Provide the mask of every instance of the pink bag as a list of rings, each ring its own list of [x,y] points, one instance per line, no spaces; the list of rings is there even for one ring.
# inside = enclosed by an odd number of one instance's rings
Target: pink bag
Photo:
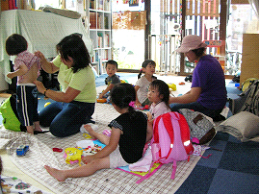
[[[187,122],[184,116],[177,112],[170,112],[159,116],[154,120],[153,127],[153,136],[150,143],[151,147],[152,157],[153,162],[152,167],[155,162],[163,164],[173,162],[173,169],[171,179],[175,179],[176,165],[177,161],[187,160],[187,158],[189,162],[190,155],[193,153],[194,149],[190,139],[190,130]],[[142,180],[146,179],[152,175],[148,174]]]

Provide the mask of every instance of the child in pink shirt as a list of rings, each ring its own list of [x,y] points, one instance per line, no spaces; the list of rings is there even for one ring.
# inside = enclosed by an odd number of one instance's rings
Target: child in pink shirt
[[[169,97],[170,93],[168,85],[163,81],[161,80],[154,80],[149,86],[148,94],[148,98],[151,103],[152,101],[149,112],[147,114],[149,122],[150,121],[151,121],[160,115],[171,111],[168,104],[169,100]]]
[[[28,133],[32,134],[36,131],[40,132],[42,131],[40,127],[39,121],[39,117],[37,109],[38,103],[37,92],[37,88],[33,82],[38,79],[39,73],[40,68],[41,70],[40,62],[39,58],[33,54],[27,51],[28,44],[25,38],[18,34],[13,34],[7,38],[6,43],[6,50],[7,54],[11,56],[16,55],[14,63],[14,72],[8,72],[7,77],[11,79],[17,76],[16,92],[17,96],[16,97],[16,108],[18,115],[20,121],[22,126],[26,126]]]

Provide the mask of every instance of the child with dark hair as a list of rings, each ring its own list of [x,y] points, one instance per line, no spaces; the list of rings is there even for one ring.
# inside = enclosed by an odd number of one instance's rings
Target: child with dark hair
[[[107,60],[106,67],[106,71],[108,75],[108,77],[106,77],[105,82],[107,86],[108,87],[104,90],[102,92],[99,96],[98,98],[100,99],[104,97],[104,95],[108,93],[114,86],[116,84],[120,83],[120,78],[116,75],[117,69],[118,71],[118,66],[117,62],[113,60],[109,60],[108,62]]]
[[[135,111],[133,107],[135,99],[135,91],[133,86],[129,84],[125,83],[120,83],[122,84],[115,85],[111,92],[111,101],[113,106],[121,115],[115,119],[111,121],[109,125],[112,129],[111,136],[109,137],[103,134],[98,133],[93,130],[90,125],[85,124],[85,128],[91,136],[97,138],[106,145],[101,151],[94,155],[83,157],[83,161],[85,165],[72,169],[66,170],[60,170],[46,166],[45,167],[49,174],[55,178],[59,181],[63,181],[68,178],[73,178],[90,176],[100,169],[111,168],[116,168],[120,166],[125,166],[136,162],[142,158],[143,150],[146,142],[151,139],[152,135],[152,126],[147,121],[147,115],[139,111]]]
[[[156,72],[155,71],[156,63],[152,60],[145,60],[142,64],[142,68],[138,76],[138,81],[136,82],[135,89],[137,95],[136,96],[136,107],[142,107],[140,106],[150,105],[150,102],[147,97],[148,90],[149,84],[153,81],[157,79],[155,76],[152,75]],[[145,75],[141,77],[142,73],[145,73]]]
[[[147,112],[148,118],[148,120],[151,121],[160,115],[171,111],[169,105],[169,97],[170,93],[168,85],[163,81],[161,80],[154,80],[150,85],[149,87],[148,96],[149,101],[152,102],[148,114]]]
[[[28,52],[27,49],[28,45],[26,39],[22,36],[18,34],[13,34],[7,38],[6,43],[6,51],[9,56],[16,55],[14,63],[14,72],[8,72],[7,77],[11,79],[17,76],[17,81],[16,92],[17,96],[16,101],[16,108],[18,113],[18,117],[22,125],[27,127],[27,133],[34,134],[34,130],[39,132],[42,131],[40,127],[39,121],[39,117],[37,109],[38,104],[37,93],[37,89],[34,83],[37,79],[39,75],[39,70],[41,69],[40,62],[39,58],[33,54]]]

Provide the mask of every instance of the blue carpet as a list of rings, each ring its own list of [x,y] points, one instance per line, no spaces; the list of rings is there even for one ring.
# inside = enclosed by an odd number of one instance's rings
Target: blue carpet
[[[120,78],[120,80],[126,80],[133,77],[137,77],[138,75],[139,74],[131,73],[116,73],[116,76],[117,74]],[[105,78],[109,75],[105,74],[100,75],[98,78],[97,76],[95,83],[96,81],[96,87],[102,86],[105,85]]]

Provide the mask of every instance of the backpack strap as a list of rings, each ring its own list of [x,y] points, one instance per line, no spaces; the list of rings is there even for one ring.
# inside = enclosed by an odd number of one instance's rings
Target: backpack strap
[[[190,155],[194,150],[194,149],[191,143],[190,138],[190,129],[188,124],[185,118],[182,114],[178,113],[179,115],[179,123],[181,130],[180,129],[181,134],[181,138],[182,142],[187,154]]]

